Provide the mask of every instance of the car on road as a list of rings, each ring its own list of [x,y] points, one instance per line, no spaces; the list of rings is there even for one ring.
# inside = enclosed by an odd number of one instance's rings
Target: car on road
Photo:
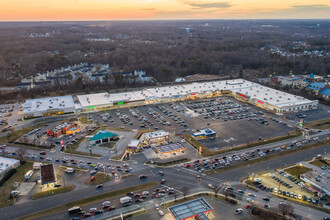
[[[89,212],[93,212],[97,211],[97,208],[91,208],[90,207]]]
[[[47,152],[44,151],[40,152],[40,155],[46,155],[46,153]]]
[[[235,213],[236,215],[241,214],[243,211],[243,209],[241,208],[237,209],[236,208]]]
[[[139,176],[140,179],[144,179],[147,178],[147,175],[143,174]]]
[[[116,207],[114,206],[109,206],[108,209],[108,211],[111,211],[116,209]]]
[[[92,214],[90,213],[85,213],[85,215],[84,213],[82,217],[84,218],[92,216]]]
[[[102,188],[104,186],[101,184],[99,184],[95,187],[98,188]]]
[[[269,201],[271,200],[267,197],[266,197],[261,198],[265,201]]]
[[[102,214],[104,211],[102,210],[96,210],[94,213],[94,215]]]
[[[265,204],[264,207],[265,208],[269,209],[271,207],[267,204]]]
[[[210,184],[208,184],[208,187],[212,189],[216,188],[215,187],[214,185]]]
[[[255,201],[253,199],[249,198],[247,198],[247,201],[253,203]]]
[[[105,201],[101,204],[104,205],[102,206],[109,205],[112,203],[110,201]]]
[[[155,204],[155,209],[158,210],[159,210],[159,205],[157,204]]]
[[[250,204],[246,204],[244,207],[246,208],[244,209],[247,209],[251,207],[251,205]]]
[[[160,181],[160,184],[164,184],[166,181],[167,180],[163,179]]]
[[[164,216],[164,212],[162,210],[158,210],[158,212],[160,216]]]

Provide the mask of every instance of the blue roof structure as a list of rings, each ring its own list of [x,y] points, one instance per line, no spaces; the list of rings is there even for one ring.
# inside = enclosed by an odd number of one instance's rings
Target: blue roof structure
[[[105,130],[101,130],[97,132],[90,140],[91,141],[101,140],[101,139],[114,137],[119,135],[113,133],[104,131]]]
[[[325,84],[324,83],[314,82],[310,84],[307,88],[308,89],[310,89],[318,91],[322,90],[325,86]]]
[[[319,92],[319,94],[327,96],[330,96],[330,89],[329,88],[325,88]]]

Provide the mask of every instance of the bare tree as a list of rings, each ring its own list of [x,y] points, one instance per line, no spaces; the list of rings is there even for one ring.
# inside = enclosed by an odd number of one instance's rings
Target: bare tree
[[[26,149],[22,148],[20,148],[16,150],[16,152],[21,161],[24,161],[24,156],[26,153],[27,152]]]
[[[189,187],[185,186],[184,185],[181,189],[181,190],[183,194],[185,200],[187,194],[188,194],[189,191]]]
[[[282,215],[283,219],[285,219],[285,215],[289,214],[294,212],[294,209],[292,205],[287,203],[283,203],[283,202],[279,204],[278,207],[278,208]]]

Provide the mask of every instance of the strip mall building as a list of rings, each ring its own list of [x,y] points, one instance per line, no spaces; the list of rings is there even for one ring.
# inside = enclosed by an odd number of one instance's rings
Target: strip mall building
[[[282,114],[286,112],[296,112],[316,108],[318,104],[318,100],[309,100],[299,96],[294,95],[263,86],[259,84],[242,79],[237,79],[233,80],[230,80],[203,82],[169,86],[148,88],[137,91],[126,92],[122,93],[97,93],[77,96],[79,103],[75,105],[75,112],[96,111],[114,108],[130,107],[134,106],[167,102],[184,101],[182,100],[192,99],[214,97],[226,95],[232,96],[240,100],[248,102],[257,106],[268,110],[277,114]]]

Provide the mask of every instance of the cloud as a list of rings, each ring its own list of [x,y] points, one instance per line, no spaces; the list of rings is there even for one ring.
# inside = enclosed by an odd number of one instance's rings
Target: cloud
[[[303,8],[310,9],[314,8],[316,9],[329,8],[329,6],[327,5],[319,4],[316,4],[312,5],[294,5],[291,7],[296,8]]]
[[[218,3],[190,3],[190,5],[198,8],[228,8],[232,6],[227,2],[220,2]]]
[[[184,0],[180,1],[184,4],[192,6],[196,8],[202,9],[201,8],[207,9],[212,8],[228,8],[232,6],[230,3],[226,2],[208,2],[204,3],[188,1]]]
[[[140,10],[147,11],[155,11],[157,9],[153,8],[143,8]]]

